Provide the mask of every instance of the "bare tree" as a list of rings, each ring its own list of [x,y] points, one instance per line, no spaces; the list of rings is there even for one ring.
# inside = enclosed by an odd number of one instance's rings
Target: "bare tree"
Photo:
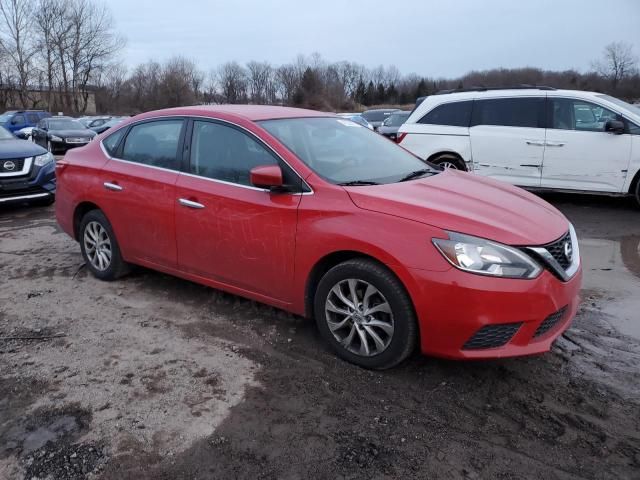
[[[272,103],[275,99],[274,71],[271,65],[267,62],[262,62],[251,61],[247,65],[249,89],[252,102],[256,104]]]
[[[228,62],[220,67],[218,74],[218,82],[220,87],[220,91],[223,101],[229,103],[239,103],[246,102],[247,96],[247,74],[244,68],[236,62]]]
[[[621,80],[636,72],[637,59],[633,53],[632,47],[630,44],[622,42],[614,42],[607,45],[604,50],[602,59],[594,63],[594,67],[597,72],[610,80],[614,89],[616,89]]]
[[[5,55],[11,60],[11,66],[16,72],[19,98],[23,108],[29,107],[31,102],[29,94],[31,81],[35,78],[34,57],[37,50],[33,40],[33,18],[32,13],[34,5],[31,0],[0,0],[0,11],[1,15],[0,30],[1,34],[0,41],[0,46]]]

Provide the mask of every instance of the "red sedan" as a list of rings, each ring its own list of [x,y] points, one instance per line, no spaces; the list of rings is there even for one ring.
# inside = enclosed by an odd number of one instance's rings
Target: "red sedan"
[[[323,337],[340,357],[367,368],[389,368],[406,358],[419,343],[422,353],[451,358],[486,358],[535,354],[547,351],[575,315],[582,275],[576,232],[563,215],[546,202],[518,188],[467,173],[438,169],[356,123],[325,113],[289,108],[261,106],[218,106],[169,109],[138,115],[82,148],[72,150],[57,165],[57,219],[62,228],[79,243],[88,268],[99,279],[114,280],[127,272],[132,264],[148,267],[314,318]]]

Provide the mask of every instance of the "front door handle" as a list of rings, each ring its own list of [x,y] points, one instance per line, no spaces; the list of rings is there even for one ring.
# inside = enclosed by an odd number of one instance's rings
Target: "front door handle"
[[[561,147],[565,145],[565,142],[546,142],[546,146],[553,147]]]
[[[206,207],[202,204],[197,202],[182,198],[181,197],[178,201],[180,205],[190,208],[197,209],[202,209]]]
[[[122,191],[123,189],[123,187],[114,183],[107,182],[103,182],[105,183],[103,184],[106,189],[113,191]]]
[[[527,145],[536,146],[544,146],[545,144],[545,142],[541,141],[527,140],[526,143]]]

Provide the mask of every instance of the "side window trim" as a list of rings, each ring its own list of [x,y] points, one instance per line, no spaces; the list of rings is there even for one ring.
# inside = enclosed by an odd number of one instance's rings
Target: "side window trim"
[[[238,187],[262,191],[269,191],[265,189],[239,183],[207,177],[191,173],[191,153],[193,137],[193,126],[196,121],[208,122],[225,126],[239,131],[247,135],[271,154],[282,169],[287,169],[300,180],[301,191],[291,192],[293,194],[310,194],[314,192],[301,175],[277,152],[254,133],[242,126],[226,120],[219,119],[208,117],[200,117],[194,116],[188,118],[188,126],[185,130],[184,143],[182,150],[182,174],[197,178]]]
[[[130,163],[150,168],[158,169],[175,172],[183,172],[183,165],[181,159],[181,155],[184,149],[186,126],[188,122],[188,118],[184,116],[179,115],[177,116],[164,116],[144,119],[122,128],[126,130],[118,143],[117,147],[113,154],[108,156],[112,159]],[[176,153],[176,161],[178,164],[178,169],[171,169],[135,162],[122,158],[123,150],[125,142],[133,127],[147,123],[162,121],[170,121],[173,120],[179,120],[183,121],[180,133]],[[102,148],[106,151],[106,147],[101,143]]]

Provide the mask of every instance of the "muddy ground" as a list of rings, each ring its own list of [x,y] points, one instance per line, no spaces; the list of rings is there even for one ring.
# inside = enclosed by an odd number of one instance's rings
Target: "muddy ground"
[[[585,267],[584,300],[572,327],[549,354],[537,357],[486,362],[453,362],[415,356],[398,368],[381,373],[363,370],[338,360],[324,348],[312,323],[280,311],[142,268],[119,282],[105,283],[93,279],[83,267],[78,245],[57,228],[52,208],[6,208],[0,211],[0,479],[169,479],[482,478],[609,479],[640,478],[640,213],[624,200],[554,195],[545,197],[561,209],[578,228]]]

